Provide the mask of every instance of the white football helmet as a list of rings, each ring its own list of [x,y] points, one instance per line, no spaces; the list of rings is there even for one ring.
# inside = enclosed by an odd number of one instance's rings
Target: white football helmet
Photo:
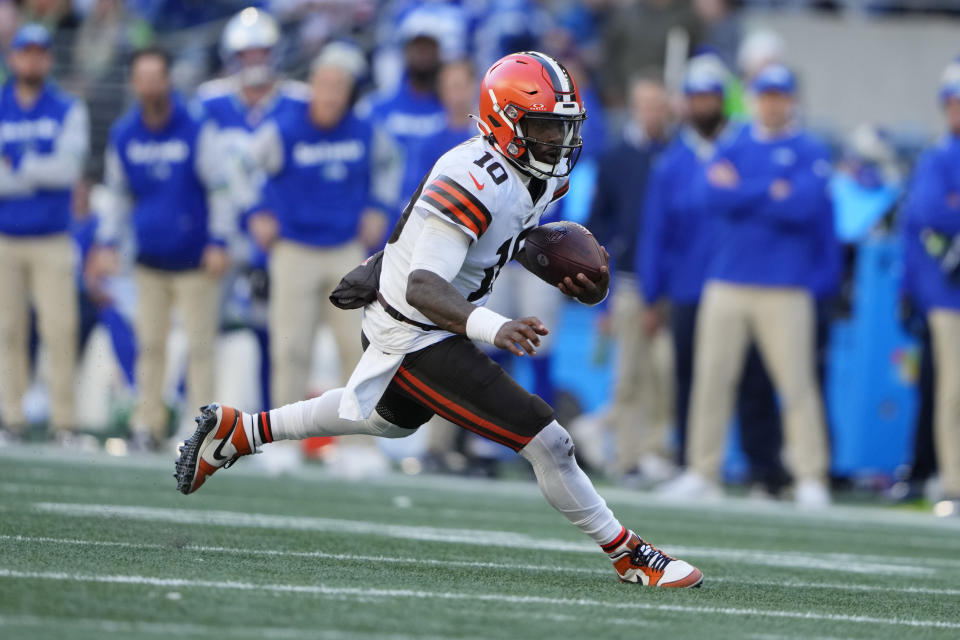
[[[268,12],[249,6],[235,15],[227,22],[221,38],[220,53],[224,64],[229,73],[238,77],[242,86],[250,86],[267,84],[275,78],[275,50],[280,38],[280,29],[278,23]],[[244,54],[255,50],[265,52],[261,55],[252,55],[248,60]]]

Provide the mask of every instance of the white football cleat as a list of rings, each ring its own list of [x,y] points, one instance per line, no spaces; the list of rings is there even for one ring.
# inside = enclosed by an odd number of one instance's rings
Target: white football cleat
[[[254,453],[254,448],[247,436],[243,419],[257,419],[252,416],[246,416],[238,410],[216,404],[201,407],[201,415],[194,419],[199,424],[195,432],[179,449],[180,454],[176,459],[174,476],[177,480],[177,489],[185,495],[196,491],[214,473],[220,468],[229,468],[239,457]]]
[[[621,582],[668,588],[693,588],[701,586],[703,579],[702,572],[685,561],[673,558],[642,539],[631,531],[624,529],[626,541],[621,543],[609,555],[620,578]]]

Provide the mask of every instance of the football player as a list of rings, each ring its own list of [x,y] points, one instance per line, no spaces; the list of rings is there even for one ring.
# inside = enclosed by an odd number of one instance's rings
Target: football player
[[[579,131],[586,115],[574,81],[564,67],[543,53],[528,52],[510,55],[496,62],[482,78],[478,124],[481,134],[453,148],[437,161],[407,206],[382,255],[382,269],[377,290],[363,310],[362,341],[366,350],[345,388],[329,391],[316,398],[253,415],[215,404],[203,408],[197,431],[183,446],[175,466],[179,490],[186,495],[197,490],[211,474],[275,440],[362,433],[390,438],[407,437],[435,413],[517,452],[530,462],[548,502],[608,553],[621,581],[661,587],[696,587],[703,581],[701,572],[686,562],[670,557],[620,524],[575,461],[573,441],[544,400],[525,391],[473,343],[484,342],[520,355],[533,355],[547,329],[537,317],[509,319],[483,307],[498,273],[511,258],[525,264],[523,241],[550,202],[567,192],[567,178],[583,146]],[[605,266],[601,280],[595,283],[581,273],[556,284],[563,293],[589,305],[599,303],[606,295],[610,277]]]

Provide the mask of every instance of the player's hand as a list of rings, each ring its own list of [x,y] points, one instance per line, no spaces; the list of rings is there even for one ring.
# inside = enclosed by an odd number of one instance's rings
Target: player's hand
[[[649,339],[654,337],[660,329],[662,322],[661,313],[657,307],[648,307],[643,310],[641,321],[643,331],[645,336]]]
[[[740,181],[740,177],[734,165],[727,160],[720,160],[710,166],[707,172],[707,179],[709,183],[715,187],[722,188],[734,188],[738,186]]]
[[[84,266],[83,277],[85,287],[90,295],[97,304],[106,304],[110,302],[109,296],[105,291],[103,285],[103,279],[119,272],[119,255],[116,249],[112,247],[99,246],[91,249],[88,255]]]
[[[525,352],[531,355],[535,355],[535,348],[540,345],[540,336],[546,336],[549,332],[545,325],[536,317],[526,317],[509,321],[502,326],[495,337],[494,345],[499,348],[507,350],[516,355],[523,356]]]
[[[277,239],[279,232],[279,225],[274,215],[267,211],[261,211],[251,215],[248,221],[248,228],[251,235],[258,246],[265,251],[269,250]]]
[[[792,188],[790,182],[785,179],[777,179],[772,182],[769,188],[769,194],[772,200],[777,201],[781,201],[789,197],[792,192]]]
[[[581,272],[576,275],[576,281],[568,276],[556,286],[567,296],[576,298],[581,302],[589,305],[596,304],[602,301],[606,295],[609,287],[610,278],[609,271],[609,255],[605,247],[601,247],[604,257],[605,264],[600,267],[601,279],[595,282]]]
[[[375,209],[367,209],[363,213],[360,219],[358,234],[360,240],[365,248],[372,250],[382,248],[384,236],[387,230],[388,221],[386,215],[380,211]]]
[[[115,274],[119,271],[119,256],[117,251],[114,247],[98,246],[91,249],[88,255],[85,266],[84,273],[85,279],[94,280],[99,280],[107,276]]]
[[[218,278],[225,273],[229,265],[229,256],[225,248],[218,245],[208,245],[205,249],[202,258],[202,265],[204,269],[211,277]]]

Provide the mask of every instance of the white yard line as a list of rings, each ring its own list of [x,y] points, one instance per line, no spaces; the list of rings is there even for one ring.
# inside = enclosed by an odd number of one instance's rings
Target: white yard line
[[[654,611],[740,617],[746,616],[825,621],[941,629],[960,629],[960,622],[838,614],[808,611],[770,610],[746,608],[680,605],[639,602],[619,603],[581,598],[572,599],[522,595],[483,593],[434,592],[408,589],[387,589],[352,587],[335,587],[323,585],[269,584],[234,581],[199,580],[132,575],[95,575],[60,572],[27,572],[0,568],[0,578],[62,581],[151,586],[170,588],[194,588],[283,593],[342,598],[438,600],[475,602],[480,601],[519,605],[537,605]]]
[[[313,517],[261,514],[215,510],[211,511],[98,504],[82,504],[38,502],[33,505],[38,511],[67,516],[109,518],[172,523],[183,525],[207,525],[315,531],[328,533],[381,536],[411,540],[561,552],[597,553],[597,547],[591,543],[542,538],[525,534],[505,531],[444,528]],[[677,555],[726,561],[735,561],[743,564],[878,575],[930,575],[951,565],[952,561],[936,558],[906,558],[852,554],[789,552],[775,552],[744,549],[712,548],[666,545],[665,550]]]
[[[91,631],[101,633],[121,634],[125,637],[135,634],[157,635],[167,638],[176,636],[199,637],[242,637],[287,640],[309,639],[314,640],[447,640],[439,636],[412,636],[400,634],[355,632],[342,630],[310,628],[233,626],[228,624],[214,625],[117,620],[62,618],[25,615],[10,615],[0,614],[0,627],[28,627],[35,628],[64,627],[72,631]]]
[[[177,551],[184,550],[202,553],[220,553],[236,555],[275,557],[290,557],[383,564],[399,564],[456,568],[481,569],[541,573],[575,573],[602,576],[613,576],[611,569],[544,565],[536,565],[471,561],[442,560],[416,557],[341,554],[318,551],[296,551],[200,545],[177,546],[152,543],[141,543],[11,535],[0,535],[0,541],[30,544],[44,544],[127,548],[139,550]],[[788,579],[780,581],[718,576],[710,574],[707,578],[710,583],[718,582],[740,585],[765,586],[796,589],[825,589],[860,592],[905,593],[960,597],[960,589],[906,586],[865,585],[846,582],[807,582]]]
[[[772,536],[782,532],[783,524],[753,522],[745,525],[742,520],[723,520],[720,513],[700,513],[696,518],[698,525],[724,535]],[[914,533],[898,536],[899,546],[914,554],[933,551],[940,553],[954,549],[960,551],[960,536],[951,531],[942,531],[939,536],[922,536]],[[142,492],[142,488],[134,487],[94,488],[80,486],[76,487],[50,484],[39,486],[59,499],[76,497],[81,500],[119,499],[124,493]],[[540,524],[555,522],[553,511],[546,508],[542,511],[520,513],[510,510],[503,515],[501,525],[510,525],[515,523]],[[477,511],[469,509],[433,509],[415,500],[409,512],[419,510],[462,521],[479,520]],[[24,495],[38,496],[38,485],[26,483],[0,482],[0,492]],[[879,529],[858,532],[860,536],[871,536],[877,544],[886,547],[889,543],[892,535],[890,531]],[[850,525],[824,523],[818,528],[835,530],[837,536],[842,536],[849,532]],[[954,566],[960,570],[960,561],[955,561]]]

